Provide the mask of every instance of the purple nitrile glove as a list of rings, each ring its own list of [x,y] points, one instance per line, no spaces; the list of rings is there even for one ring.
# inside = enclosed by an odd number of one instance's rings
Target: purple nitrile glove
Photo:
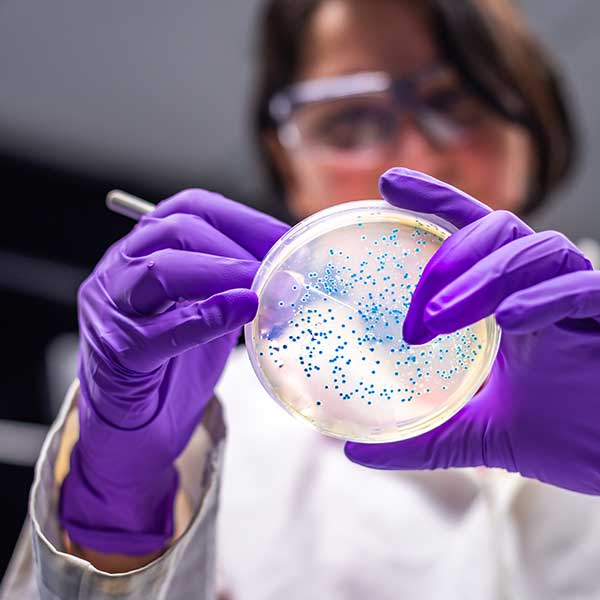
[[[150,215],[144,217],[129,235],[111,246],[79,291],[80,354],[79,375],[81,386],[79,409],[80,437],[72,453],[70,471],[62,486],[59,511],[60,522],[75,543],[100,552],[139,555],[162,549],[173,533],[173,502],[178,482],[173,462],[183,450],[200,420],[242,325],[254,318],[259,299],[249,288],[263,256],[288,227],[277,220],[216,194],[201,190],[187,190],[160,204]]]
[[[393,205],[426,213],[435,213],[460,228],[444,242],[425,269],[413,296],[403,329],[406,342],[419,344],[469,325],[493,313],[502,329],[500,350],[487,383],[459,413],[435,430],[410,440],[379,445],[347,444],[346,453],[351,460],[366,466],[387,469],[429,469],[476,466],[498,467],[567,489],[590,494],[600,494],[600,272],[592,270],[590,263],[566,237],[556,232],[535,233],[511,212],[492,210],[457,189],[419,173],[399,168],[386,172],[379,183],[383,195]]]

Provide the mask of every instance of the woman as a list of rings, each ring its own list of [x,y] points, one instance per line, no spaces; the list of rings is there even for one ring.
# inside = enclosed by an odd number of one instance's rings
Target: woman
[[[412,441],[374,446],[347,444],[346,453],[353,462],[394,471],[367,470],[345,459],[340,445],[296,424],[264,396],[242,351],[233,350],[240,326],[254,317],[258,299],[248,288],[265,252],[287,229],[282,223],[206,191],[188,190],[166,201],[107,253],[80,290],[80,387],[74,385],[42,453],[32,494],[34,565],[29,538],[22,541],[8,584],[14,597],[212,598],[214,594],[215,520],[224,429],[215,388],[227,411],[228,435],[218,532],[222,593],[230,598],[399,598],[415,592],[426,598],[596,598],[600,580],[595,571],[600,537],[599,425],[595,407],[600,349],[599,280],[586,258],[565,238],[550,231],[535,235],[519,217],[541,204],[566,174],[574,151],[570,124],[552,67],[508,1],[322,0],[271,0],[266,12],[256,121],[259,143],[276,186],[296,220],[333,203],[376,196],[379,175],[391,167],[403,165],[384,173],[380,191],[391,204],[439,214],[460,228],[435,256],[416,290],[403,330],[406,341],[418,344],[493,312],[504,329],[501,349],[489,381],[470,404],[447,424]],[[417,470],[486,465],[503,471],[460,470],[423,472]],[[485,201],[494,212],[457,188]]]

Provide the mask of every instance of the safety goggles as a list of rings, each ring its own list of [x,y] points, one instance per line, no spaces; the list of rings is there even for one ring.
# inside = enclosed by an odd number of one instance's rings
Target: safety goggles
[[[372,159],[377,160],[393,145],[401,144],[407,118],[412,118],[414,123],[432,144],[438,147],[447,147],[457,143],[479,126],[488,112],[481,102],[459,81],[450,68],[444,65],[434,65],[407,77],[395,80],[387,72],[362,72],[328,78],[310,80],[294,84],[273,97],[269,106],[271,116],[277,124],[279,140],[288,149],[302,149],[343,158],[357,158],[362,161]]]

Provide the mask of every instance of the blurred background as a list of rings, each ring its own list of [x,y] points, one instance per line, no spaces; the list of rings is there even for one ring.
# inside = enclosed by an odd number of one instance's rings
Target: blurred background
[[[260,0],[221,0],[217,2],[140,0],[91,2],[79,0],[0,0],[0,223],[0,323],[5,341],[0,378],[0,514],[3,520],[0,565],[1,577],[25,516],[35,457],[73,373],[73,356],[69,352],[76,335],[76,288],[111,242],[127,232],[132,223],[105,210],[104,197],[108,189],[121,188],[155,202],[185,187],[208,187],[240,201],[271,211],[277,208],[256,161],[246,117],[251,94],[254,23]],[[584,156],[579,170],[550,206],[532,220],[534,227],[558,229],[576,241],[600,238],[600,211],[597,205],[595,170],[600,163],[600,123],[597,109],[600,87],[596,64],[600,49],[600,4],[592,0],[523,0],[531,22],[561,63],[578,113]]]

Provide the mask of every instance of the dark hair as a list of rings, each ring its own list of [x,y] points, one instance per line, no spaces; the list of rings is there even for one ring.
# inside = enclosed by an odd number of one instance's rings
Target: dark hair
[[[435,38],[446,61],[454,67],[474,93],[500,115],[525,127],[530,133],[537,162],[537,169],[532,178],[523,212],[527,214],[539,206],[565,177],[573,164],[576,153],[576,136],[556,67],[532,33],[527,29],[524,19],[511,0],[422,0],[416,4],[424,8]],[[275,93],[294,82],[304,38],[312,16],[323,0],[267,0],[260,28],[259,67],[253,122],[257,142],[276,192],[281,195],[283,191],[282,180],[266,146],[264,133],[276,128],[268,109],[269,101]]]

